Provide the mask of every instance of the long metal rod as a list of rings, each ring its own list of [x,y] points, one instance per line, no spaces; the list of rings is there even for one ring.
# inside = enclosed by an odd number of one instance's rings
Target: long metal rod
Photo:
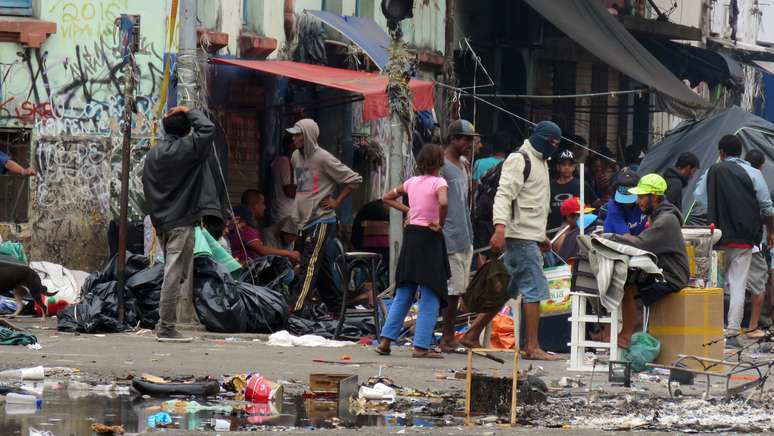
[[[117,288],[118,312],[117,316],[119,323],[123,323],[125,314],[124,305],[124,297],[127,243],[129,175],[130,170],[132,114],[134,95],[134,56],[130,54],[125,73],[124,114],[121,177],[119,230],[118,250],[116,266],[117,270]]]
[[[592,97],[611,96],[634,94],[640,94],[648,92],[648,89],[635,89],[631,90],[614,91],[591,93],[572,94],[554,95],[541,95],[519,94],[475,94],[479,97],[484,98],[518,99],[571,99]]]

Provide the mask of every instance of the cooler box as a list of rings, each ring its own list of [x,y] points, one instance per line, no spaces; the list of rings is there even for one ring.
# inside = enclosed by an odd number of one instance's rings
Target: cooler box
[[[655,363],[666,365],[672,365],[678,358],[680,354],[687,355],[694,355],[719,360],[723,359],[724,344],[722,340],[705,348],[702,344],[722,338],[724,334],[724,317],[723,290],[719,288],[685,288],[662,299],[651,306],[648,328],[648,332],[661,342],[661,351]],[[703,369],[695,362],[687,366],[699,370]],[[721,366],[716,370],[722,370]]]

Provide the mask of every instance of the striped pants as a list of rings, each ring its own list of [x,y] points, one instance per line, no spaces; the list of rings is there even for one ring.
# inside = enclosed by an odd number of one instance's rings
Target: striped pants
[[[341,295],[333,273],[333,266],[335,249],[335,239],[337,232],[337,225],[333,223],[322,223],[302,230],[299,251],[301,252],[300,273],[291,295],[291,313],[301,313],[308,304],[315,291],[326,305],[329,311],[336,313],[340,310]]]

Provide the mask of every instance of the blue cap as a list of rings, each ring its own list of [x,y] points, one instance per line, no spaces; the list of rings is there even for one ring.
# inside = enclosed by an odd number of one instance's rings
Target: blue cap
[[[581,225],[580,218],[581,217],[578,218],[577,223],[578,226],[583,228],[584,230],[594,223],[598,218],[599,217],[595,214],[589,213],[583,215],[583,221],[584,219],[583,225]]]
[[[619,186],[616,191],[614,198],[616,202],[624,204],[631,204],[635,203],[637,199],[637,195],[631,194],[629,192],[630,186]]]

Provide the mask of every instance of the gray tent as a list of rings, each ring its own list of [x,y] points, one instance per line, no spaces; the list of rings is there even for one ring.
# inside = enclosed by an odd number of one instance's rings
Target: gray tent
[[[748,150],[759,149],[766,155],[767,161],[763,169],[764,176],[770,188],[774,187],[774,125],[766,120],[744,110],[736,105],[699,121],[687,121],[667,133],[662,141],[650,147],[638,171],[642,175],[654,172],[661,173],[674,164],[679,154],[688,151],[693,152],[701,162],[700,174],[704,173],[719,158],[718,143],[721,137],[727,134],[737,134],[744,144],[743,158]],[[684,191],[682,202],[685,214],[693,203],[693,191],[699,175],[697,174]],[[690,215],[702,215],[705,211],[694,209]]]

